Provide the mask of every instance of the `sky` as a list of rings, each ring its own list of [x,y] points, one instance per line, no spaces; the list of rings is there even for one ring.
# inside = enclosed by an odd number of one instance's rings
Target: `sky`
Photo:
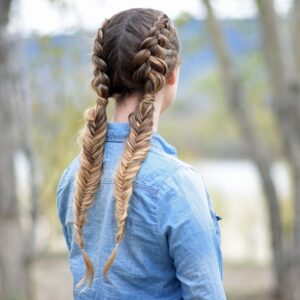
[[[196,17],[201,18],[205,17],[205,10],[201,4],[201,0],[103,0],[23,0],[14,0],[11,12],[11,21],[9,28],[9,32],[18,32],[24,35],[33,33],[40,34],[53,34],[65,32],[72,32],[79,28],[90,30],[94,30],[100,26],[104,18],[108,18],[119,11],[135,7],[150,7],[164,11],[170,18],[175,18],[183,12],[187,12]],[[212,0],[212,2],[217,14],[221,18],[242,18],[251,17],[256,14],[256,9],[253,0]],[[275,8],[281,14],[286,14],[291,4],[291,0],[275,0]],[[62,9],[61,2],[65,3],[66,8]]]

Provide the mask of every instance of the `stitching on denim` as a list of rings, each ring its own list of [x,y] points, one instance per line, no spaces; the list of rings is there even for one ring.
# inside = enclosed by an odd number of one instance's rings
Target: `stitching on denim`
[[[178,170],[182,168],[184,166],[182,165],[177,165],[175,169],[174,170],[172,169],[164,179],[160,185],[159,186],[157,190],[158,190],[155,196],[155,205],[156,223],[156,229],[158,236],[160,232],[159,230],[158,221],[158,207],[159,203],[158,196],[161,189],[164,185],[168,185],[168,187],[170,187],[167,182],[168,182],[169,178],[171,178],[174,174],[178,172]]]
[[[152,150],[154,152],[164,157],[171,159],[173,161],[177,161],[175,160],[179,158],[174,157],[174,155],[166,152],[162,149],[156,145],[154,143],[150,149],[150,151]]]

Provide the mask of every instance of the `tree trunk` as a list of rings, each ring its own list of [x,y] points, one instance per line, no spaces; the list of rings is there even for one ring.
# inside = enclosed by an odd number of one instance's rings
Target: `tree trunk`
[[[291,32],[295,34],[291,39],[294,43],[292,57],[285,57],[282,52],[276,14],[273,5],[273,1],[257,0],[256,1],[259,12],[262,31],[262,38],[266,62],[267,72],[268,72],[274,106],[274,111],[276,115],[278,130],[281,136],[283,147],[291,169],[293,188],[294,222],[293,226],[294,232],[294,238],[291,244],[292,249],[289,249],[288,277],[290,286],[287,290],[291,291],[288,299],[294,300],[299,299],[300,291],[300,286],[296,279],[300,272],[300,154],[300,85],[298,71],[299,55],[298,33],[295,28]],[[294,4],[293,25],[299,24],[299,0],[295,0]],[[293,71],[288,70],[288,65],[295,66]],[[288,59],[292,59],[292,63],[288,64],[286,63]]]
[[[207,23],[210,34],[218,62],[221,76],[227,101],[233,116],[239,125],[244,143],[246,147],[249,156],[255,164],[259,172],[263,189],[267,203],[269,218],[269,227],[271,235],[271,245],[273,256],[273,264],[276,283],[276,298],[280,299],[284,283],[285,254],[283,245],[282,226],[278,197],[271,174],[272,161],[270,158],[270,153],[263,141],[257,134],[257,130],[249,114],[251,110],[248,105],[245,99],[243,90],[239,79],[232,66],[226,43],[223,38],[220,27],[214,14],[211,4],[209,0],[202,0],[207,10]]]
[[[30,265],[37,254],[35,247],[35,235],[38,216],[39,205],[38,201],[39,197],[40,178],[37,173],[38,171],[38,167],[37,158],[33,144],[31,133],[32,124],[31,123],[32,118],[31,103],[31,96],[28,87],[26,72],[26,67],[24,63],[18,59],[16,59],[10,65],[11,69],[14,94],[13,96],[16,107],[15,114],[18,121],[18,150],[24,154],[29,166],[29,181],[28,183],[30,192],[29,197],[29,209],[31,210],[26,211],[26,218],[30,224],[27,228],[27,230],[23,230],[24,239],[25,239],[26,262]],[[25,50],[22,38],[15,35],[13,40],[19,40],[14,47],[14,51],[15,57],[21,57]]]
[[[298,79],[300,76],[299,74],[300,70],[300,41],[298,37],[299,33],[300,23],[300,0],[294,0],[292,8],[292,38],[291,40],[293,48],[293,52],[295,67],[297,75],[298,73]]]
[[[11,1],[7,1],[0,0],[0,132],[1,139],[0,148],[0,192],[0,256],[1,280],[0,299],[6,300],[19,299],[29,299],[28,294],[29,287],[28,283],[27,268],[25,261],[24,242],[19,220],[19,216],[18,203],[16,195],[16,186],[14,170],[14,157],[16,149],[17,125],[15,116],[12,86],[10,71],[10,63],[13,50],[9,46],[10,41],[6,29],[8,21],[8,17]]]

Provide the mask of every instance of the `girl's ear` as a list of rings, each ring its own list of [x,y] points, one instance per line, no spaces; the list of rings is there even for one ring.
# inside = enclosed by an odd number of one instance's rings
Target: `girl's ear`
[[[169,85],[174,85],[177,81],[177,79],[179,71],[179,66],[177,65],[172,71],[169,75],[169,76],[166,82]]]

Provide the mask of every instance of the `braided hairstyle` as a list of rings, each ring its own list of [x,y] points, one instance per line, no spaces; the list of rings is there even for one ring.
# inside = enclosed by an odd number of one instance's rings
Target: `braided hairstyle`
[[[150,148],[150,142],[152,134],[155,96],[163,87],[166,81],[178,62],[180,51],[180,46],[176,28],[166,14],[157,10],[136,8],[123,11],[113,16],[98,29],[94,43],[92,59],[94,66],[94,78],[91,83],[98,96],[96,105],[85,112],[86,125],[81,137],[82,149],[80,159],[80,168],[77,174],[75,195],[73,204],[74,210],[75,236],[82,253],[86,269],[86,274],[77,285],[77,287],[89,279],[89,287],[94,277],[94,268],[91,260],[84,249],[83,238],[83,227],[87,218],[87,212],[93,203],[95,193],[100,182],[103,160],[105,137],[107,129],[107,121],[106,108],[109,96],[136,94],[140,95],[140,100],[136,108],[128,117],[131,129],[121,158],[115,174],[114,195],[115,199],[115,215],[117,222],[116,244],[102,270],[105,277],[114,260],[120,243],[124,236],[125,224],[127,218],[130,198],[132,194],[133,184],[142,163],[145,159]]]

